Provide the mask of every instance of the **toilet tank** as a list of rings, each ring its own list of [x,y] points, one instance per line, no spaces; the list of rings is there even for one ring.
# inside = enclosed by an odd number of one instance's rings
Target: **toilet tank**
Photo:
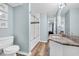
[[[5,48],[10,46],[14,44],[13,43],[14,37],[13,36],[9,36],[7,37],[0,37],[0,48]]]

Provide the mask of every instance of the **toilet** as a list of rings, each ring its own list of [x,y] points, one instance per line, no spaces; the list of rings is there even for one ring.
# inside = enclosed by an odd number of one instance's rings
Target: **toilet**
[[[7,56],[16,56],[16,54],[19,50],[19,46],[17,45],[13,45],[11,46],[10,46],[6,48],[3,49],[4,54]]]
[[[20,47],[18,45],[13,45],[14,37],[13,36],[9,36],[9,37],[2,37],[0,38],[0,53],[2,51],[2,54],[3,56],[16,56],[16,53],[20,50]],[[0,54],[1,54],[1,53]]]

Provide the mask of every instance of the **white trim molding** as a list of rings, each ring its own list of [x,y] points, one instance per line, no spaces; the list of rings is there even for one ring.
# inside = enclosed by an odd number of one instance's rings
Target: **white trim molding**
[[[27,53],[20,51],[17,53],[20,54],[27,56],[31,56],[33,54],[31,52]]]
[[[27,56],[29,54],[21,51],[20,51],[16,53],[21,54]]]
[[[31,56],[32,54],[30,51],[27,55],[27,56]]]
[[[47,43],[47,41],[41,40],[40,41],[40,42],[44,42]]]

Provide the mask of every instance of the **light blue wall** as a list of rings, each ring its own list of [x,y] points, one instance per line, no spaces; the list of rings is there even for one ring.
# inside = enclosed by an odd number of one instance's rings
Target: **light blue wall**
[[[70,9],[69,12],[66,13],[65,18],[65,33],[70,33],[71,35],[75,35],[79,36],[79,9],[77,8],[78,9],[74,8],[76,9]]]
[[[21,51],[26,52],[30,51],[29,50],[29,11],[28,13],[29,9],[29,4],[25,4],[21,6],[14,7],[14,8],[10,6],[7,4],[9,6],[8,9],[9,10],[8,13],[8,28],[6,29],[0,29],[0,37],[11,36],[9,35],[14,35],[15,37],[14,43],[20,45],[20,47]]]
[[[68,11],[65,15],[65,34],[69,34],[70,32],[70,12]]]
[[[79,9],[71,9],[70,12],[70,33],[74,35],[78,35],[79,37]]]
[[[14,21],[13,16],[13,8],[10,6],[8,6],[8,11],[9,9],[8,14],[8,28],[6,29],[0,29],[0,37],[3,37],[13,35],[13,19]]]
[[[40,17],[40,40],[45,41],[49,40],[48,39],[48,22],[47,15],[45,14],[41,14]]]
[[[15,24],[14,26],[15,30],[14,28],[15,32],[14,30],[15,40],[15,44],[18,44],[19,45],[22,52],[24,52],[28,53],[29,51],[29,4],[23,4],[23,5],[15,7],[14,10],[14,24]]]

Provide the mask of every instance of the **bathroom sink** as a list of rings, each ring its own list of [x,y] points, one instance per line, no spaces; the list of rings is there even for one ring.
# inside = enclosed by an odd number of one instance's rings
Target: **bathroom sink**
[[[79,44],[69,39],[69,38],[57,36],[52,36],[52,40],[62,43],[62,44],[66,44],[75,45],[79,46]]]
[[[60,39],[60,37],[58,36],[52,36],[53,39]]]

